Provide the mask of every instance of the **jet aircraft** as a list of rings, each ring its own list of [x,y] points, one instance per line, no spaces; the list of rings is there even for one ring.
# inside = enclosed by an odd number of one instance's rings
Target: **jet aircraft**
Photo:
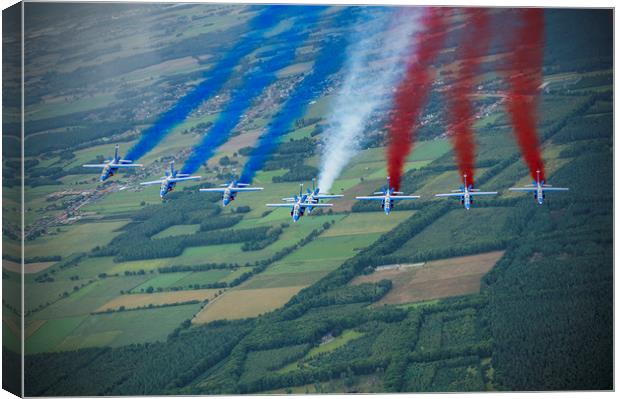
[[[537,180],[533,181],[531,185],[527,185],[523,187],[517,187],[509,188],[510,191],[529,192],[534,192],[534,197],[539,205],[542,205],[545,198],[545,191],[569,191],[569,188],[554,187],[548,184],[543,180],[540,179],[540,170],[537,170]]]
[[[282,207],[291,209],[290,214],[294,222],[296,222],[303,216],[306,209],[309,208],[319,207],[323,208],[332,207],[334,204],[329,204],[313,203],[308,201],[308,195],[302,193],[303,184],[300,184],[300,188],[299,195],[294,196],[292,201],[286,203],[270,204],[266,204],[267,207]]]
[[[109,177],[114,176],[115,172],[120,168],[125,168],[142,167],[142,164],[135,164],[130,160],[121,159],[119,155],[119,147],[118,143],[115,147],[115,151],[114,156],[111,160],[107,160],[102,164],[85,164],[81,166],[88,168],[103,168],[100,177],[100,181],[102,182],[108,179]]]
[[[358,200],[362,200],[381,201],[381,206],[384,211],[386,215],[389,215],[394,206],[394,201],[401,200],[412,200],[420,198],[420,196],[410,195],[409,196],[403,195],[404,193],[399,191],[395,191],[394,187],[390,187],[390,179],[391,178],[387,177],[387,187],[378,192],[374,192],[372,196],[359,196],[355,198]]]
[[[235,200],[237,193],[242,192],[246,192],[259,191],[263,190],[263,187],[247,187],[250,185],[245,183],[240,183],[236,181],[231,181],[231,182],[223,184],[216,188],[203,188],[198,191],[203,192],[217,192],[222,193],[222,203],[224,207],[228,205],[231,201]]]
[[[182,181],[197,180],[201,179],[201,176],[191,176],[188,174],[182,174],[177,172],[174,168],[174,161],[170,161],[170,172],[165,172],[165,176],[158,180],[154,181],[144,182],[140,183],[140,185],[148,186],[149,185],[160,185],[160,196],[163,201],[165,195],[169,192],[173,191],[177,183]]]
[[[436,194],[435,197],[460,197],[461,204],[463,204],[466,210],[470,209],[472,203],[474,202],[472,197],[479,195],[497,195],[497,192],[483,192],[478,189],[474,189],[472,185],[467,185],[467,174],[463,175],[463,180],[464,184],[458,190],[454,190],[450,193],[442,194]]]
[[[342,195],[320,194],[320,189],[315,187],[316,179],[312,178],[313,186],[312,190],[307,189],[306,202],[309,204],[318,204],[321,199],[332,199],[341,198],[344,196]],[[295,201],[295,197],[289,197],[285,198],[282,198],[282,201],[291,202]],[[311,213],[313,208],[312,206],[308,206],[307,209],[308,213]]]

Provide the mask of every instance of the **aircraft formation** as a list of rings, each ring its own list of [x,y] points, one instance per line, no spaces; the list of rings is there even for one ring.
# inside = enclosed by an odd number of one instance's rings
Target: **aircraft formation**
[[[282,203],[268,203],[266,207],[283,208],[289,208],[293,222],[297,222],[306,213],[311,213],[314,208],[331,208],[333,204],[319,202],[324,200],[341,198],[345,195],[321,193],[313,178],[313,188],[303,192],[303,184],[300,184],[299,193],[290,197],[282,198]],[[380,201],[381,208],[388,216],[397,201],[412,200],[422,198],[418,195],[407,195],[390,186],[390,177],[387,176],[387,186],[369,196],[357,196],[355,200],[366,201]],[[179,182],[200,180],[202,176],[194,176],[178,172],[174,167],[174,160],[169,163],[169,171],[165,172],[164,176],[155,181],[141,182],[141,186],[160,185],[160,197],[163,201],[165,196],[172,191]],[[467,182],[467,174],[463,174],[463,183],[459,188],[447,193],[436,194],[435,197],[442,198],[458,198],[465,209],[469,210],[474,202],[474,196],[485,196],[498,195],[497,191],[480,191]],[[250,184],[232,181],[213,188],[200,188],[199,192],[216,192],[222,194],[222,203],[224,207],[231,203],[240,192],[251,192],[262,191],[264,187],[250,187]],[[82,167],[93,168],[103,168],[99,180],[102,182],[113,176],[118,169],[138,167],[142,167],[142,164],[135,164],[130,160],[121,159],[119,153],[119,146],[116,144],[113,158],[101,164],[86,164]],[[541,178],[539,169],[536,174],[537,178],[529,185],[522,187],[511,187],[508,191],[532,193],[537,204],[542,205],[544,201],[546,191],[568,191],[570,188],[554,187]]]
[[[326,40],[317,52],[314,67],[294,87],[251,151],[238,179],[212,188],[201,188],[200,192],[216,192],[222,194],[222,206],[228,206],[240,193],[262,191],[262,187],[251,187],[252,180],[296,120],[300,118],[337,71],[343,70],[345,75],[327,118],[326,142],[322,149],[318,186],[329,190],[346,165],[359,150],[354,144],[363,135],[372,115],[382,109],[390,108],[386,129],[386,166],[388,178],[384,188],[367,196],[356,196],[357,201],[375,201],[387,216],[399,201],[420,199],[420,195],[407,195],[400,190],[406,160],[414,148],[421,117],[436,78],[435,70],[443,50],[453,45],[449,37],[455,22],[463,26],[457,39],[455,77],[447,80],[446,117],[446,133],[453,143],[455,162],[462,185],[451,192],[435,194],[435,198],[455,198],[468,211],[479,197],[499,195],[497,191],[481,191],[475,187],[476,142],[475,137],[477,79],[482,71],[481,59],[494,54],[506,54],[502,70],[505,83],[506,112],[533,184],[522,187],[511,187],[509,191],[531,193],[537,204],[542,205],[547,192],[569,190],[547,184],[543,157],[537,132],[538,116],[536,105],[542,89],[545,21],[544,10],[532,8],[508,13],[492,13],[484,9],[469,8],[459,11],[449,8],[430,7],[389,13],[373,13],[366,16],[367,29],[359,36],[354,28],[356,21],[344,8],[331,22],[345,31],[337,40]],[[214,151],[231,137],[233,130],[255,98],[277,79],[275,72],[286,66],[299,46],[303,46],[307,37],[293,28],[272,37],[274,42],[287,44],[274,55],[260,62],[262,66],[243,72],[241,89],[233,91],[227,104],[199,143],[193,147],[180,172],[173,166],[158,180],[140,183],[144,186],[159,185],[161,200],[181,182],[202,179],[192,174],[214,155]],[[261,36],[277,25],[278,21],[290,17],[285,8],[274,7],[262,10],[270,18],[256,17],[253,34],[242,37],[240,44],[215,64],[208,78],[155,121],[129,150],[127,158],[139,159],[152,149],[179,123],[208,98],[213,97],[241,59],[256,50],[255,46],[271,39]],[[268,203],[267,207],[288,209],[295,222],[315,208],[330,208],[331,204],[324,202],[343,197],[322,192],[313,181],[312,188],[281,199],[281,203]],[[102,168],[100,180],[105,181],[119,170],[143,166],[120,157],[116,146],[114,157],[105,163],[83,166]],[[493,26],[514,25],[499,44],[503,51],[490,53]],[[313,8],[298,16],[307,24],[315,24],[321,18],[319,9]],[[394,61],[371,67],[376,57]],[[367,38],[368,34],[382,46],[381,54]]]

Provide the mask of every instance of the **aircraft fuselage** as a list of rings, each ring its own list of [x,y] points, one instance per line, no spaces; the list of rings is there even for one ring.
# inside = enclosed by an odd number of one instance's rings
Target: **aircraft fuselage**
[[[229,186],[224,192],[222,202],[223,206],[227,206],[229,203],[235,199],[234,195]]]
[[[545,196],[544,193],[543,188],[540,182],[537,182],[537,190],[535,196],[536,200],[539,205],[543,205],[544,200]]]
[[[388,192],[382,202],[382,206],[384,211],[386,215],[389,215],[392,209],[394,204],[390,197],[390,195]]]
[[[100,176],[100,181],[104,181],[108,179],[109,177],[114,176],[114,174],[117,170],[119,168],[115,167],[116,164],[116,160],[113,160],[105,166],[103,168],[102,172]]]
[[[471,197],[469,194],[468,190],[465,190],[463,194],[462,201],[463,204],[465,209],[468,210],[471,208]]]
[[[163,199],[167,193],[173,191],[176,184],[175,182],[171,182],[167,179],[164,179],[161,184],[160,189],[160,197]]]
[[[300,204],[299,200],[294,206],[291,212],[291,215],[294,223],[295,223],[299,220],[302,215],[303,217],[303,209],[300,205]]]

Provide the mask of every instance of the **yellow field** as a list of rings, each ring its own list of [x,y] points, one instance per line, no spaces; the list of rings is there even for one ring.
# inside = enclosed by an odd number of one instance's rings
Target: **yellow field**
[[[231,290],[222,295],[205,307],[192,321],[195,324],[207,323],[215,320],[224,319],[234,319],[257,316],[261,314],[275,309],[285,304],[289,299],[303,288],[303,286],[291,286],[289,287],[267,288],[240,290]]]
[[[480,292],[480,278],[488,272],[503,255],[504,251],[496,251],[477,255],[459,257],[429,262],[422,266],[404,265],[397,267],[376,271],[372,274],[358,277],[353,280],[351,284],[359,284],[367,282],[376,282],[386,278],[393,282],[393,288],[376,304],[400,304],[470,294]]]
[[[200,290],[181,291],[171,292],[166,292],[147,294],[141,294],[121,295],[115,298],[98,308],[97,311],[116,310],[123,306],[127,309],[131,309],[143,307],[150,305],[161,305],[185,302],[196,300],[201,301],[213,299],[219,290],[215,289],[202,289]]]

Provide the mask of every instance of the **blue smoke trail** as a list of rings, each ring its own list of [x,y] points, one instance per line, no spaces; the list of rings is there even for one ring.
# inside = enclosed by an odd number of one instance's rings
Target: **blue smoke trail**
[[[276,54],[263,61],[259,65],[245,74],[239,89],[234,91],[225,109],[221,112],[208,132],[193,150],[183,167],[183,173],[193,173],[200,168],[201,164],[211,158],[216,149],[227,141],[231,132],[239,122],[245,111],[251,106],[254,99],[258,96],[270,85],[276,81],[276,72],[290,64],[294,60],[297,47],[306,40],[310,32],[307,25],[314,24],[318,19],[319,15],[313,12],[295,21],[294,28],[287,31],[274,38],[281,44]]]
[[[346,53],[347,40],[341,35],[336,38],[328,37],[315,61],[312,71],[298,84],[289,96],[282,108],[268,127],[267,131],[261,136],[242,172],[239,181],[246,183],[251,183],[257,171],[261,169],[267,159],[279,143],[279,138],[286,133],[294,121],[302,117],[310,101],[318,96],[323,90],[327,82],[327,78],[338,71],[343,66]],[[356,14],[352,15],[348,12],[352,9],[346,9],[341,11],[333,26],[347,26],[354,22]]]
[[[223,85],[230,77],[234,68],[242,58],[252,52],[261,45],[261,39],[266,30],[272,28],[283,19],[300,13],[299,7],[289,6],[268,6],[260,8],[260,13],[249,22],[249,32],[236,43],[215,66],[205,73],[207,78],[180,100],[170,109],[163,114],[156,122],[143,133],[139,141],[131,148],[126,156],[127,159],[136,160],[142,157],[151,150],[177,125],[181,122],[204,101],[219,91]],[[303,7],[311,12],[315,12],[322,7]]]

